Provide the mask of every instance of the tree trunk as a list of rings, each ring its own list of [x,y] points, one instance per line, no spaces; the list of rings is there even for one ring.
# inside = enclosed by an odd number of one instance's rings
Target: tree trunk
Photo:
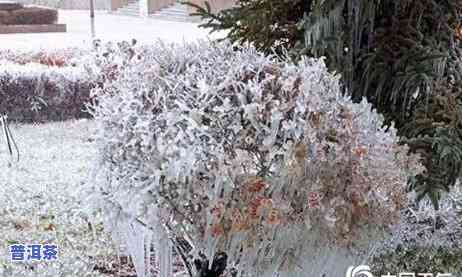
[[[218,253],[215,257],[212,264],[211,268],[209,270],[209,261],[204,257],[200,260],[195,260],[194,263],[198,273],[197,273],[196,277],[220,277],[224,272],[226,268],[227,262],[227,257],[226,253]]]

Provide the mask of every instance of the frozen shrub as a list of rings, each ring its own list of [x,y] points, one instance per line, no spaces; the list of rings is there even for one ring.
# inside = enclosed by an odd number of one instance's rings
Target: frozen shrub
[[[99,82],[111,82],[116,80],[124,69],[132,65],[136,60],[140,61],[142,55],[146,54],[149,55],[150,49],[145,47],[140,47],[136,46],[137,41],[133,39],[130,43],[125,41],[115,43],[109,42],[101,46],[101,40],[93,40],[93,46],[95,51],[90,52],[92,55],[87,56],[87,60],[84,63],[89,71],[93,72],[93,75],[98,76]],[[136,53],[134,52],[136,47]]]
[[[440,203],[439,210],[435,210],[429,201],[423,201],[416,205],[414,201],[403,210],[401,220],[394,232],[394,236],[383,244],[379,250],[374,260],[374,269],[382,274],[393,271],[408,272],[446,272],[454,274],[462,274],[462,189],[456,186],[451,192],[444,196]]]
[[[418,204],[411,204],[404,210],[401,222],[398,226],[395,237],[392,242],[396,244],[413,244],[423,248],[439,247],[448,248],[457,248],[462,249],[462,190],[459,185],[453,189],[441,199],[439,209],[435,210],[429,201],[423,201]]]
[[[458,248],[434,247],[419,247],[415,245],[410,245],[405,247],[400,247],[393,249],[378,256],[373,260],[372,267],[376,276],[386,275],[388,273],[409,272],[422,273],[426,272],[433,273],[435,277],[437,273],[448,273],[453,274],[450,276],[461,276],[462,272],[462,249]]]
[[[187,267],[200,276],[217,276],[225,269],[237,272],[238,276],[271,276],[275,271],[284,276],[343,276],[348,266],[366,254],[374,241],[399,220],[400,210],[407,200],[404,188],[409,177],[421,170],[417,156],[407,155],[407,147],[399,145],[395,130],[392,126],[384,127],[382,118],[366,101],[356,104],[341,94],[338,77],[328,72],[322,60],[305,59],[298,63],[266,57],[252,48],[234,48],[228,44],[214,44],[164,45],[159,43],[139,51],[127,44],[113,48],[112,66],[117,69],[117,78],[107,78],[103,89],[96,90],[98,105],[93,106],[93,113],[100,126],[97,138],[100,148],[100,164],[95,170],[96,192],[114,232],[131,234],[130,245],[141,245],[132,251],[140,262],[137,269],[141,275],[145,252],[143,244],[150,235],[159,236],[162,230],[175,241],[188,241],[189,247],[180,244],[178,251],[190,252],[192,258],[185,256]]]
[[[4,113],[8,113],[10,119],[14,121],[27,122],[38,122],[64,120],[75,118],[88,117],[89,115],[85,110],[85,103],[90,100],[90,92],[94,84],[93,77],[85,70],[81,67],[50,67],[38,64],[33,64],[21,65],[8,62],[0,61],[0,112]]]
[[[38,50],[29,51],[19,50],[9,50],[11,49],[0,50],[0,61],[7,62],[15,63],[23,65],[31,63],[37,63],[49,66],[56,66],[58,67],[73,66],[88,62],[87,61],[86,57],[88,57],[90,52],[88,49],[84,49],[73,47],[73,48]]]

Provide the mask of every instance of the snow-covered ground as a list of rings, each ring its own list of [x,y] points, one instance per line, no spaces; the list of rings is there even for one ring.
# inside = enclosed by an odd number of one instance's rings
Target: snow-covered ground
[[[101,11],[96,13],[95,20],[95,31],[96,37],[105,41],[113,41],[128,40],[133,38],[142,43],[149,43],[159,39],[170,42],[176,42],[191,41],[199,39],[209,39],[208,31],[198,27],[197,23],[176,22],[159,20],[150,18],[146,18],[115,15]],[[88,11],[79,11],[59,10],[59,23],[63,23],[67,24],[68,31],[64,33],[17,34],[0,34],[0,49],[23,49],[28,50],[32,49],[45,48],[87,47],[91,45],[92,38],[91,31],[91,23]],[[211,38],[219,36],[215,35]]]
[[[123,267],[131,271],[126,261],[121,262],[116,255],[118,247],[114,245],[108,234],[104,232],[101,215],[88,207],[81,190],[89,180],[93,161],[96,156],[96,150],[91,139],[95,126],[92,120],[80,120],[42,124],[12,125],[11,129],[20,151],[20,162],[10,163],[3,137],[0,131],[0,277],[59,276],[106,276],[102,272],[114,277],[114,272],[120,273]],[[103,12],[97,12],[95,25],[96,37],[104,41],[117,41],[135,39],[141,44],[148,44],[160,39],[166,42],[188,42],[200,39],[212,39],[217,37],[209,37],[207,30],[199,28],[197,23],[187,23],[114,15]],[[68,33],[14,34],[0,34],[0,49],[10,49],[19,51],[76,47],[83,48],[90,47],[92,41],[90,19],[87,11],[60,11],[60,23],[67,23]],[[11,263],[8,246],[15,243],[26,244],[56,244],[59,248],[59,259],[51,264],[42,262]],[[119,276],[134,276],[123,274]]]
[[[0,276],[54,276],[100,276],[92,269],[95,262],[100,262],[114,256],[114,248],[108,235],[104,233],[99,215],[89,211],[80,190],[88,179],[96,152],[91,137],[95,124],[89,120],[80,120],[36,125],[10,126],[21,152],[20,161],[8,167],[8,159],[2,137],[0,137],[0,264]],[[13,243],[29,244],[33,243],[56,244],[59,249],[59,259],[51,265],[43,262],[36,263],[27,269],[20,263],[11,263],[8,245]]]

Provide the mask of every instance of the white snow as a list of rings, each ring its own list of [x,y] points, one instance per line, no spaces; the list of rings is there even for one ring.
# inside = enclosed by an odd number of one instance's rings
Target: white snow
[[[20,150],[20,161],[8,167],[8,157],[2,136],[0,141],[0,276],[83,276],[88,273],[96,274],[92,269],[94,263],[110,257],[115,261],[115,250],[109,237],[104,233],[98,213],[88,213],[84,202],[79,193],[87,179],[96,152],[91,141],[91,134],[95,124],[88,120],[80,120],[45,124],[17,125],[9,125]],[[32,243],[43,243],[56,244],[59,250],[58,259],[52,266],[45,263],[35,263],[35,269],[28,269],[19,263],[13,263],[9,261],[8,245],[15,242],[27,244]]]
[[[98,11],[95,16],[95,31],[96,37],[105,41],[115,41],[135,39],[142,43],[151,43],[158,39],[168,42],[179,42],[218,37],[220,35],[214,35],[210,37],[207,30],[198,27],[199,23],[165,21],[151,18],[146,18],[116,15],[102,11]],[[59,23],[66,23],[68,29],[66,33],[43,33],[21,34],[0,34],[0,49],[22,49],[26,50],[42,48],[50,49],[55,48],[78,47],[89,47],[92,41],[90,16],[88,11],[64,10],[59,10]]]

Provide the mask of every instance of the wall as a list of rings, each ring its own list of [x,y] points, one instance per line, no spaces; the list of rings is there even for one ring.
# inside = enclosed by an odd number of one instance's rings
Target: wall
[[[208,0],[209,3],[213,12],[215,12],[215,13],[221,10],[230,8],[234,5],[235,1],[236,0]],[[199,5],[204,6],[205,0],[189,0],[189,2]],[[190,7],[189,6],[189,11],[192,12],[194,11],[194,8]]]
[[[62,9],[81,9],[85,10],[89,9],[90,4],[89,0],[14,0],[18,2],[25,4],[31,4],[45,6]],[[110,0],[94,0],[95,5],[95,9],[100,10],[108,10],[110,7]]]
[[[62,9],[89,9],[89,0],[15,0],[18,2],[25,4],[32,4],[52,7]],[[175,3],[177,0],[141,0],[140,7],[144,7],[149,6],[141,11],[142,15],[146,15],[147,12],[152,13],[168,6]],[[95,5],[95,9],[100,10],[114,10],[121,7],[126,4],[129,0],[94,0]],[[232,7],[236,0],[209,0],[208,2],[210,3],[213,11],[216,12],[220,10]],[[197,4],[202,5],[204,4],[205,0],[190,0],[190,2]],[[189,12],[193,12],[193,8],[189,7],[188,6]]]
[[[149,13],[153,13],[159,10],[175,3],[177,1],[175,0],[145,0],[148,2],[149,6],[148,11],[149,9]]]

